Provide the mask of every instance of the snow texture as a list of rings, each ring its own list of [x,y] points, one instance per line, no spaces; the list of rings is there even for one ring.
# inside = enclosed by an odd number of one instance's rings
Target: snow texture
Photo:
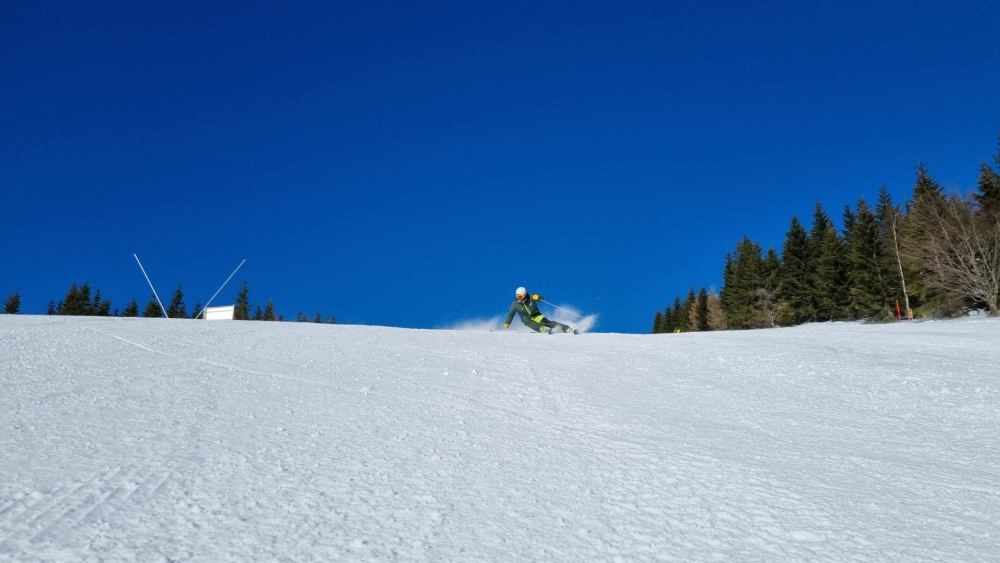
[[[762,331],[653,335],[593,334],[553,336],[505,331],[420,330],[319,324],[0,315],[0,560],[8,561],[836,561],[1000,561],[1000,321],[990,319],[878,325],[826,324]]]

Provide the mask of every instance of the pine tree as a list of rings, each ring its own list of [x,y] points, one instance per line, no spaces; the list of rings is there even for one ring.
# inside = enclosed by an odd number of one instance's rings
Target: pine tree
[[[758,290],[765,285],[764,265],[759,244],[745,236],[737,245],[735,254],[727,253],[723,276],[723,288],[720,294],[721,305],[730,328],[741,329],[766,326],[764,313],[760,307]]]
[[[57,314],[62,315],[79,316],[88,315],[91,302],[90,286],[85,283],[81,286],[78,286],[74,283],[68,291],[65,298],[60,304],[57,310]]]
[[[685,330],[684,326],[686,318],[685,310],[679,296],[675,296],[672,308],[673,314],[673,323],[670,332],[683,331]]]
[[[797,325],[814,319],[816,313],[812,287],[812,256],[810,244],[806,231],[797,218],[793,216],[782,249],[782,263],[778,277],[778,295],[784,305],[779,323],[786,326]]]
[[[248,282],[244,281],[235,300],[234,315],[234,320],[249,320],[250,316],[249,289]]]
[[[110,316],[111,304],[110,300],[101,299],[102,297],[100,289],[96,289],[92,300],[89,306],[87,314],[97,316]]]
[[[882,245],[882,238],[876,217],[862,197],[857,204],[857,211],[846,232],[850,311],[852,318],[877,319],[886,317],[888,311],[890,273],[887,268],[888,263]]]
[[[326,322],[328,324],[337,324],[337,321],[335,315],[331,313],[331,314],[328,315]]]
[[[672,333],[676,327],[676,315],[672,305],[669,305],[665,307],[663,318],[662,333]]]
[[[19,314],[20,310],[20,301],[21,303],[20,295],[18,291],[14,291],[8,298],[5,303],[4,308],[4,314]]]
[[[197,319],[203,308],[203,306],[200,300],[198,300],[195,306],[191,312],[191,319]]]
[[[846,251],[842,240],[838,235],[832,220],[823,210],[821,204],[817,201],[810,231],[810,272],[811,300],[815,307],[815,321],[839,320],[847,318],[847,306]]]
[[[308,322],[309,320],[308,316],[303,312],[299,311],[296,318],[296,322]]]
[[[659,334],[661,331],[663,320],[663,315],[661,311],[657,310],[654,315],[653,323],[651,329],[651,334]]]
[[[817,319],[822,321],[831,320],[846,320],[848,316],[848,307],[849,303],[848,290],[846,250],[843,240],[832,226],[828,226],[821,239],[819,252],[814,272],[813,283],[816,306]]]
[[[709,331],[709,318],[708,295],[705,286],[701,286],[698,294],[697,307],[697,331]]]
[[[669,311],[669,306],[667,306],[659,315],[660,318],[658,323],[654,324],[653,331],[657,334],[667,333],[666,325],[667,323],[667,314]],[[656,322],[656,318],[654,315],[654,323]]]
[[[136,300],[132,299],[126,306],[123,312],[123,317],[138,317],[139,315],[138,305]]]
[[[843,214],[843,239],[846,246],[850,247],[851,243],[850,238],[857,220],[857,216],[848,203],[845,207]]]
[[[978,179],[978,193],[974,195],[976,202],[982,211],[985,212],[1000,215],[1000,175],[984,163],[981,165],[980,172]]]
[[[264,313],[262,309],[258,303],[255,308],[251,318],[258,321],[263,320]]]
[[[47,315],[56,315],[58,310],[58,308],[54,300],[50,300],[50,302],[47,309]]]
[[[779,280],[781,265],[781,260],[777,252],[773,247],[769,247],[767,252],[764,257],[763,262],[763,272],[764,284],[767,289],[772,291],[776,291]]]
[[[931,177],[926,167],[923,163],[918,161],[916,166],[917,176],[913,190],[913,201],[914,205],[918,205],[923,202],[932,201],[939,202],[943,201],[944,197],[943,189],[938,182]]]
[[[814,246],[814,250],[822,246],[823,241],[826,235],[827,230],[835,227],[828,214],[824,211],[820,202],[816,202],[813,216],[813,221],[809,233],[809,237]]]
[[[322,316],[320,310],[317,310],[315,315],[312,320],[313,323],[322,323]]]
[[[697,302],[697,295],[692,287],[690,287],[689,292],[682,305],[683,315],[681,326],[682,332],[688,332],[697,330],[696,308]]]
[[[977,203],[981,211],[1000,217],[1000,149],[999,147],[997,153],[994,157],[994,161],[996,165],[996,170],[992,169],[989,165],[984,162],[980,167],[980,174],[978,178],[978,192],[974,196]],[[998,145],[1000,145],[1000,135],[998,135]]]
[[[150,299],[145,308],[143,312],[143,317],[150,318],[162,317],[162,310],[159,303],[154,295]]]
[[[914,241],[939,236],[933,232],[934,227],[926,223],[925,218],[934,216],[944,209],[946,202],[941,185],[932,178],[922,162],[918,162],[916,169],[917,175],[901,228],[901,248],[906,248]],[[950,315],[954,310],[955,305],[942,295],[935,296],[930,294],[928,286],[922,278],[923,266],[903,252],[904,267],[909,288],[909,296],[910,306],[922,316]]]
[[[177,288],[173,294],[171,301],[167,309],[167,317],[178,319],[187,317],[187,313],[184,304],[182,284],[178,284]]]
[[[79,286],[73,283],[64,300],[55,305],[50,303],[50,314],[81,316],[109,316],[111,307],[110,300],[103,300],[99,288],[92,296],[89,284],[85,283]]]
[[[276,319],[273,300],[269,299],[267,304],[264,310],[263,320],[268,321],[275,321]]]

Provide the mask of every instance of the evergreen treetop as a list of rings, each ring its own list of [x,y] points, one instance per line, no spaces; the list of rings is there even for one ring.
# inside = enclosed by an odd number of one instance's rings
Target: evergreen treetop
[[[158,301],[156,300],[155,296],[151,296],[151,297],[145,308],[143,312],[143,317],[150,318],[157,318],[163,316],[163,312]]]
[[[737,245],[735,253],[727,253],[723,276],[723,288],[720,294],[721,304],[729,327],[739,329],[760,327],[764,313],[760,307],[758,290],[765,285],[765,270],[760,244],[745,236]]]
[[[235,299],[234,314],[234,320],[250,320],[249,287],[248,282],[244,281]]]
[[[18,291],[13,291],[9,296],[4,305],[4,314],[19,314],[20,310],[20,301],[21,303],[20,294]]]
[[[944,195],[941,185],[934,179],[930,175],[924,163],[918,161],[916,168],[917,177],[914,184],[912,195],[912,202],[915,207],[927,202],[939,202],[943,201]]]
[[[699,291],[697,299],[697,312],[696,316],[697,320],[697,331],[705,331],[709,330],[708,313],[709,313],[708,304],[708,298],[707,291],[704,285],[702,285]]]
[[[123,317],[138,317],[139,315],[138,305],[136,300],[132,299],[126,306],[123,312]]]
[[[178,284],[167,310],[167,314],[168,318],[184,318],[187,316],[183,295],[182,284]]]
[[[974,195],[976,202],[981,210],[988,213],[1000,215],[1000,146],[993,158],[996,167],[996,171],[985,162],[981,164],[978,180],[978,192]],[[998,136],[998,145],[1000,145],[1000,136]]]
[[[813,282],[811,274],[813,269],[810,242],[806,231],[797,218],[793,216],[782,249],[783,262],[779,271],[778,296],[786,305],[782,313],[781,325],[795,325],[815,318],[816,308],[813,297]]]

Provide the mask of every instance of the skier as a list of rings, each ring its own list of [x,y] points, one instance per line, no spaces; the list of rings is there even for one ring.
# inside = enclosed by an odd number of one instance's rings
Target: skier
[[[518,287],[515,294],[516,299],[511,306],[503,327],[507,330],[516,312],[519,315],[523,324],[534,331],[543,333],[560,332],[577,334],[577,331],[570,326],[547,319],[539,312],[536,302],[544,300],[539,294],[529,295],[525,287]]]

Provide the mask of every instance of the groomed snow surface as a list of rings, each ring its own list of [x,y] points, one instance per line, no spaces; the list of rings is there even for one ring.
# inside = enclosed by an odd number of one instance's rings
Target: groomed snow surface
[[[21,561],[836,561],[998,561],[1000,553],[1000,320],[983,318],[888,325],[828,324],[759,331],[650,335],[607,334],[545,335],[498,331],[421,330],[318,324],[0,315],[0,560]]]

